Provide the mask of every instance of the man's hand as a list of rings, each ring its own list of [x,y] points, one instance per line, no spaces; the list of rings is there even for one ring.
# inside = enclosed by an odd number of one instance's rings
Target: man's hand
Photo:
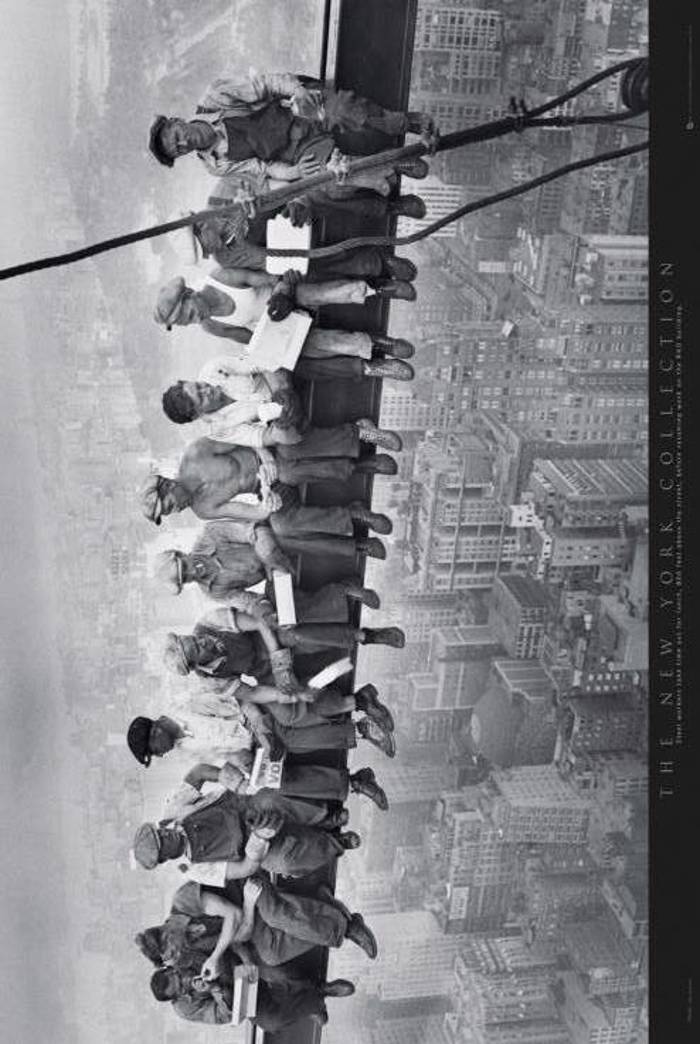
[[[296,179],[301,179],[313,176],[319,173],[322,169],[322,165],[312,154],[306,154],[301,157],[298,163],[292,167],[296,175]]]
[[[292,664],[291,654],[288,649],[280,649],[271,654],[270,660],[272,671],[276,686],[283,693],[287,695],[297,694],[301,688],[300,684],[293,671]]]
[[[201,973],[201,977],[208,982],[218,978],[219,974],[219,959],[212,956],[206,960],[202,966]]]
[[[278,480],[279,476],[278,469],[274,459],[270,459],[260,463],[258,470],[258,476],[262,484],[270,487]]]
[[[254,876],[246,880],[243,889],[243,900],[254,907],[262,893],[263,888],[262,881],[258,878]]]
[[[262,498],[261,507],[270,514],[280,510],[283,504],[282,498],[280,494],[270,489],[266,489]]]
[[[261,735],[259,738],[260,745],[266,754],[270,761],[276,762],[281,760],[284,756],[286,752],[286,748],[280,738],[271,732],[270,734]]]
[[[284,216],[287,217],[294,227],[303,227],[311,223],[312,218],[311,207],[309,203],[305,197],[301,197],[288,202],[283,212]]]
[[[249,826],[256,835],[267,840],[272,838],[277,834],[284,824],[284,818],[282,814],[276,810],[268,809],[263,810],[257,809],[252,809],[246,818]]]
[[[276,292],[270,297],[267,310],[270,318],[274,321],[281,321],[287,317],[294,308],[294,300],[287,293],[281,292]]]
[[[272,603],[266,599],[261,599],[252,614],[255,618],[262,621],[272,628],[276,628],[278,624],[277,614]]]

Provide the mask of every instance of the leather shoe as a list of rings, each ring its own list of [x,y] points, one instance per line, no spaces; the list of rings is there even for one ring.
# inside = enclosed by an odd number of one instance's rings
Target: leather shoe
[[[419,196],[412,194],[399,196],[396,200],[390,201],[389,206],[390,212],[397,216],[404,216],[419,219],[426,217],[427,209],[425,202]]]
[[[350,776],[350,784],[352,792],[366,796],[371,800],[383,811],[388,811],[389,803],[385,791],[378,784],[372,770],[368,768],[364,768]]]
[[[355,994],[355,987],[353,983],[348,980],[342,979],[336,979],[321,985],[320,990],[323,997],[347,997]]]
[[[356,540],[356,546],[358,553],[367,555],[368,557],[380,560],[386,560],[386,549],[383,543],[377,537],[371,537],[364,540]]]
[[[391,533],[393,528],[391,521],[387,516],[372,511],[360,502],[355,502],[348,506],[352,520],[368,526],[368,528],[380,534],[387,535]]]
[[[381,360],[375,359],[365,361],[363,368],[364,376],[368,377],[384,379],[392,379],[400,381],[409,381],[413,379],[415,375],[413,368],[406,362],[402,360],[390,358]]]
[[[410,178],[421,180],[428,176],[429,168],[427,162],[419,157],[407,159],[399,162],[394,165],[395,172]]]
[[[356,913],[352,915],[346,930],[345,938],[353,942],[361,948],[372,959],[376,958],[378,952],[376,939],[360,914]]]
[[[378,610],[381,604],[377,592],[370,588],[361,587],[360,583],[347,587],[346,594],[347,598],[358,601],[369,609]]]
[[[382,257],[384,272],[389,278],[404,281],[414,281],[417,276],[417,269],[415,264],[408,259],[396,256],[392,254],[386,254]]]
[[[363,628],[364,640],[363,644],[368,645],[386,645],[395,648],[405,648],[405,633],[399,627],[385,627],[383,628]]]
[[[379,729],[368,719],[362,719],[356,722],[356,730],[359,736],[383,752],[388,757],[393,759],[396,755],[396,742],[393,733],[385,732]]]
[[[361,837],[354,831],[347,831],[339,834],[338,839],[345,850],[353,850],[358,849],[361,845]]]
[[[375,686],[371,684],[367,684],[358,690],[355,694],[356,709],[361,711],[381,729],[390,732],[394,731],[394,721],[389,709],[378,699],[378,692]]]
[[[356,474],[369,474],[395,476],[398,472],[398,466],[395,460],[386,454],[377,454],[361,458],[356,462],[354,470]]]
[[[390,279],[377,279],[375,280],[368,280],[369,285],[373,287],[378,297],[400,300],[411,301],[415,301],[417,297],[417,293],[412,283],[405,281]]]
[[[358,428],[360,441],[394,452],[400,452],[402,448],[402,441],[399,435],[392,431],[379,428],[370,418],[361,418],[356,423],[356,427]]]
[[[415,348],[409,341],[399,338],[394,338],[384,334],[371,334],[373,346],[383,352],[385,356],[397,359],[405,359],[412,358],[415,353]]]

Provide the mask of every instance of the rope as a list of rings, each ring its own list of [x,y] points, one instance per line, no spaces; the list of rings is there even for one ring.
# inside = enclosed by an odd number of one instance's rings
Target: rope
[[[353,159],[349,164],[349,175],[382,166],[393,166],[407,159],[421,156],[430,151],[440,152],[487,140],[534,126],[565,126],[588,123],[617,122],[637,113],[630,112],[577,117],[553,117],[542,121],[544,114],[565,103],[604,79],[641,65],[646,59],[635,58],[626,60],[599,72],[561,95],[531,110],[527,110],[522,102],[513,106],[518,111],[496,121],[442,136],[431,151],[424,143],[395,148],[370,156]],[[199,222],[208,217],[243,214],[241,204],[233,203],[222,206],[207,208],[179,219],[111,238],[77,250],[30,261],[0,270],[0,281],[42,270],[66,265],[88,259],[108,251],[159,236]],[[254,199],[256,213],[263,214],[276,210],[300,195],[334,180],[334,174],[327,170]],[[412,237],[397,239],[390,237],[376,237],[369,239],[357,239],[310,251],[267,251],[274,256],[301,256],[316,257],[331,256],[354,245],[374,244],[405,245],[416,240]],[[429,227],[428,234],[465,214],[526,191],[545,183],[541,178],[460,209],[447,218]],[[648,147],[645,143],[629,150],[606,154],[583,161],[583,167]],[[550,180],[582,167],[569,165],[542,177]]]
[[[481,209],[526,193],[542,185],[573,172],[598,164],[615,160],[648,149],[649,141],[644,142],[616,150],[591,156],[546,173],[522,184],[460,207],[422,229],[410,235],[401,237],[394,236],[356,237],[333,245],[306,250],[290,249],[267,249],[267,254],[274,257],[303,256],[314,259],[331,257],[338,253],[364,246],[407,246],[417,242],[433,234],[447,225]]]

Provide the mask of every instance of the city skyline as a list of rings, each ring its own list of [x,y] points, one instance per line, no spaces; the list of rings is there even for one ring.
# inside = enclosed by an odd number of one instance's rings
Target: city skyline
[[[417,1039],[439,1044],[642,1044],[645,1021],[645,847],[647,640],[646,355],[644,165],[630,161],[460,222],[450,235],[405,251],[418,265],[418,303],[393,305],[390,332],[417,342],[415,384],[383,389],[382,421],[405,435],[399,476],[375,482],[373,506],[396,518],[384,573],[367,571],[384,607],[371,618],[404,626],[409,643],[400,655],[369,649],[358,656],[358,682],[378,679],[399,727],[399,759],[391,766],[361,752],[384,781],[393,808],[386,818],[350,801],[366,842],[339,877],[339,894],[367,902],[384,961],[370,991],[365,967],[353,1002],[334,1001],[325,1038],[355,1044],[366,1026],[374,1044]],[[158,282],[178,271],[175,250],[165,243],[2,288],[8,335],[3,357],[17,395],[2,432],[13,452],[3,559],[9,565],[2,628],[12,690],[4,694],[8,804],[24,792],[57,872],[41,908],[51,928],[49,967],[41,967],[42,927],[34,925],[19,965],[22,981],[39,973],[42,1027],[62,1027],[56,1041],[179,1039],[176,1019],[149,1001],[146,964],[131,941],[135,931],[162,918],[167,887],[131,870],[130,834],[183,773],[170,763],[142,772],[119,741],[132,714],[162,712],[183,689],[159,667],[162,634],[191,623],[208,605],[199,592],[168,599],[152,577],[154,556],[166,546],[188,547],[198,527],[179,519],[154,536],[140,514],[136,492],[151,460],[172,466],[187,439],[162,417],[159,393],[173,378],[193,376],[212,349],[201,334],[158,332],[149,318]],[[181,5],[149,4],[132,27],[116,4],[75,1],[17,6],[18,51],[35,55],[42,92],[5,46],[11,112],[23,103],[37,115],[37,136],[51,143],[53,163],[42,166],[24,138],[11,145],[4,195],[14,203],[2,252],[6,263],[161,219],[206,198],[207,178],[190,167],[167,178],[147,162],[143,130],[155,110],[192,102],[217,62],[283,68],[294,41],[301,71],[316,70],[320,6],[309,1],[285,40],[271,40],[257,27],[252,3],[201,3],[187,40]],[[603,23],[576,17],[572,0],[483,4],[420,0],[411,106],[432,105],[444,131],[500,115],[511,93],[548,97],[616,54],[646,50],[644,3],[605,3]],[[595,148],[603,136],[542,131],[434,161],[432,211],[516,183]],[[17,806],[6,815],[23,839],[7,875],[9,904],[26,904],[28,889],[44,888],[43,845],[20,834]],[[31,1039],[18,1003],[9,1039]],[[143,33],[143,55],[130,58],[135,32]],[[187,1026],[188,1040],[209,1040],[206,1032]],[[78,956],[67,963],[62,937]],[[425,1014],[409,1010],[421,996]]]

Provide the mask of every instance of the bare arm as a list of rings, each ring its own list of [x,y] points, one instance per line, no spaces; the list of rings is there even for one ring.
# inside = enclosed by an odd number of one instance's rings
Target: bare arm
[[[204,763],[198,763],[184,776],[184,781],[199,791],[205,782],[218,782],[219,778],[220,769],[216,766]]]
[[[227,267],[218,267],[212,274],[212,278],[225,285],[238,288],[253,287],[273,287],[278,281],[279,276],[271,275],[267,272],[244,268]]]
[[[252,332],[244,327],[237,327],[221,323],[211,318],[202,321],[200,325],[206,332],[225,339],[230,339],[242,344],[248,344],[252,336]]]
[[[268,652],[273,653],[279,650],[280,645],[273,631],[264,621],[260,620],[241,612],[236,612],[236,624],[241,632],[248,632],[255,631],[259,633],[263,641]]]
[[[202,906],[205,915],[210,916],[221,917],[223,922],[218,940],[207,962],[215,965],[234,939],[238,937],[238,932],[242,924],[245,914],[236,906],[226,898],[212,893],[203,894]],[[252,931],[252,923],[251,930],[241,941],[246,942]]]
[[[197,504],[196,514],[200,519],[207,520],[226,519],[230,520],[260,522],[267,520],[271,512],[263,503],[257,504],[250,504],[240,501],[231,500],[218,504],[207,502]],[[229,445],[222,442],[222,446]]]
[[[226,880],[238,880],[246,878],[257,872],[260,868],[262,859],[259,861],[246,857],[242,860],[238,861],[228,861],[226,865]]]

